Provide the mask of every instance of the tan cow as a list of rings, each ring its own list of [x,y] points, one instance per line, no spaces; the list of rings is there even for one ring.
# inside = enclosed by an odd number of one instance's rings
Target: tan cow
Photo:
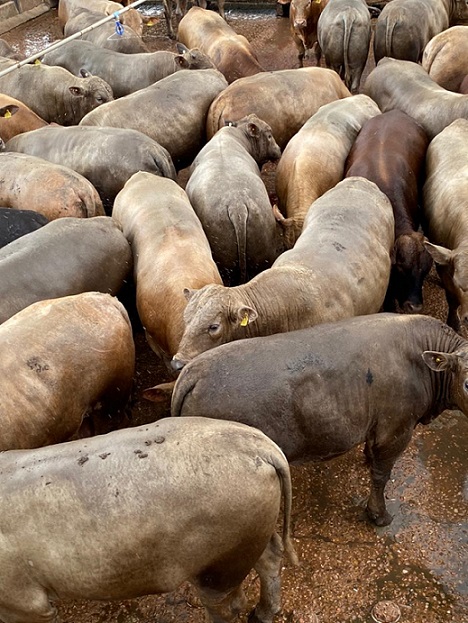
[[[79,430],[83,419],[99,401],[104,412],[125,406],[132,385],[135,357],[131,325],[125,308],[116,298],[96,291],[71,296],[36,302],[18,313],[0,326],[0,451],[17,448],[33,448],[65,441]]]
[[[394,243],[394,221],[391,203],[375,184],[359,177],[346,179],[315,201],[308,212],[303,231],[293,248],[279,256],[271,268],[264,271],[245,284],[231,288],[216,285],[206,286],[199,290],[184,290],[189,301],[184,314],[186,326],[179,350],[174,357],[173,367],[178,370],[199,354],[217,346],[235,340],[290,331],[344,318],[378,312],[384,300],[389,280],[391,266],[390,253]]]
[[[0,93],[0,138],[6,142],[18,134],[43,127],[49,124],[45,120],[40,117],[22,102],[12,97]]]
[[[433,37],[458,21],[468,20],[468,3],[464,0],[401,0],[393,0],[385,6],[377,20],[374,37],[374,54],[376,64],[385,56],[417,62],[421,60],[425,47]]]
[[[289,140],[322,105],[351,95],[337,74],[332,70],[315,67],[299,68],[260,73],[249,77],[241,78],[230,85],[216,97],[209,108],[207,120],[207,136],[209,140],[216,131],[231,121],[237,121],[252,113],[256,115],[270,126],[277,143],[283,150]]]
[[[207,238],[185,192],[176,182],[144,172],[138,172],[131,177],[116,198],[112,215],[121,227],[133,250],[137,308],[149,344],[155,352],[167,362],[177,352],[184,329],[183,313],[187,303],[183,293],[185,287],[200,288],[208,284],[223,284],[212,257]]]
[[[425,47],[422,59],[422,65],[432,79],[438,84],[448,90],[460,92],[460,86],[463,80],[468,73],[468,26],[454,26],[433,37]]]
[[[265,70],[260,64],[256,55],[248,40],[242,35],[237,34],[233,28],[219,15],[213,11],[194,6],[188,12],[179,23],[178,32],[178,40],[189,48],[197,48],[208,55],[229,83],[239,78],[256,74]]]
[[[364,122],[374,116],[380,114],[378,106],[366,95],[357,95],[324,105],[312,116],[289,142],[285,149],[277,166],[276,175],[276,191],[280,209],[287,217],[287,230],[289,246],[292,246],[301,233],[306,214],[313,202],[343,179],[345,162],[354,141]]]
[[[383,112],[397,108],[414,118],[423,128],[431,139],[458,118],[468,118],[468,96],[448,91],[434,82],[423,68],[415,62],[398,60],[391,58],[384,58],[370,74],[365,83],[364,92],[375,100]]]
[[[468,160],[467,156],[468,132],[468,119],[458,119],[442,131],[430,144],[427,152],[426,163],[427,178],[424,187],[424,230],[431,243],[425,243],[435,262],[445,290],[449,309],[447,324],[459,331],[461,326],[468,327],[468,216],[466,208],[468,201]]]
[[[322,10],[327,4],[328,0],[291,0],[289,15],[292,36],[298,52],[299,67],[303,67],[303,60],[313,55],[316,66],[320,66],[321,52],[317,37],[317,25]]]
[[[68,167],[58,165],[36,157],[19,153],[9,152],[0,154],[0,205],[11,208],[33,210],[43,215],[49,220],[64,217],[85,217],[104,216],[105,214],[100,197],[93,185],[85,178]]]

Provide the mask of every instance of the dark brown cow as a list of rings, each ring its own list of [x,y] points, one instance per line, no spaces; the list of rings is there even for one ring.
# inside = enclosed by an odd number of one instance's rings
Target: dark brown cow
[[[314,56],[316,65],[320,66],[321,52],[317,37],[317,25],[321,12],[329,0],[291,0],[290,9],[290,23],[293,39],[298,51],[299,67],[303,67],[303,63],[304,57]]]
[[[208,55],[229,83],[239,78],[256,74],[265,70],[260,64],[256,55],[248,40],[243,36],[236,33],[221,16],[213,12],[194,5],[182,19],[178,29],[178,40],[189,48],[197,48]]]
[[[362,176],[374,182],[391,201],[395,219],[395,243],[392,255],[392,271],[385,306],[389,310],[393,308],[395,298],[404,312],[411,313],[421,312],[422,306],[422,290],[423,282],[432,265],[432,259],[424,245],[424,235],[418,231],[420,220],[418,202],[421,178],[428,142],[427,136],[421,126],[405,113],[398,110],[393,110],[374,117],[365,122],[348,156],[345,172],[345,176]]]

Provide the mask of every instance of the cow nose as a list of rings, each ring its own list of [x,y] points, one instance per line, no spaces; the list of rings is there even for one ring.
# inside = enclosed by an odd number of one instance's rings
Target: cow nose
[[[308,22],[304,19],[297,19],[299,20],[295,20],[294,25],[295,28],[302,29],[306,27],[307,23]]]
[[[422,309],[422,303],[410,302],[412,301],[406,301],[404,305],[403,304],[403,309],[405,313],[414,314],[421,313]]]
[[[176,359],[173,358],[171,361],[171,366],[174,371],[180,371],[185,365],[185,363],[180,360]]]

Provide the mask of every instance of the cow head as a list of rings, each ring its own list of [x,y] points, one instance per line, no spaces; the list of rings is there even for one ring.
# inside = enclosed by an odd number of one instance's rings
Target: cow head
[[[458,331],[460,323],[468,327],[468,249],[459,249],[451,250],[425,241],[426,248],[432,256],[437,266],[438,272],[447,295],[447,299],[449,303],[449,317],[448,324]]]
[[[68,120],[68,124],[76,124],[89,112],[100,105],[113,100],[113,93],[110,85],[99,77],[90,75],[82,78],[76,78],[77,82],[68,88],[72,96],[70,103],[71,113]]]
[[[249,151],[260,167],[269,160],[278,160],[281,156],[281,150],[273,136],[271,128],[269,125],[254,114],[250,114],[236,123],[237,127],[245,134],[249,142]]]
[[[215,65],[207,55],[197,48],[189,49],[184,45],[180,43],[177,43],[177,49],[178,53],[174,59],[176,65],[183,69],[207,69],[211,68],[216,69]]]
[[[468,344],[455,352],[451,353],[438,352],[434,351],[426,351],[422,353],[423,360],[430,369],[438,373],[445,373],[450,375],[450,382],[444,384],[447,388],[445,398],[448,408],[453,408],[461,410],[464,414],[468,416]]]
[[[180,343],[178,352],[174,356],[172,362],[173,369],[179,370],[191,360],[199,354],[220,345],[243,337],[247,337],[249,324],[255,321],[258,315],[254,308],[246,305],[241,301],[236,288],[229,288],[214,284],[203,287],[199,290],[184,289],[184,294],[188,301],[184,312],[185,330]]]
[[[391,258],[392,260],[392,270],[396,297],[400,306],[405,313],[417,313],[421,312],[423,303],[422,296],[422,289],[424,280],[431,268],[433,262],[432,257],[424,245],[424,234],[417,232],[401,235],[396,239]]]

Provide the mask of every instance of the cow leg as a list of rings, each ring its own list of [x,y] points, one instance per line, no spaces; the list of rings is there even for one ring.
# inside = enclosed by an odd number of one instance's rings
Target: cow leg
[[[299,52],[298,55],[299,68],[301,68],[304,66],[303,61],[304,61],[305,51],[303,50]]]
[[[206,611],[206,619],[207,623],[232,623],[240,612],[246,608],[247,601],[245,595],[241,586],[222,592],[213,589],[198,585],[197,587],[200,599]]]
[[[458,314],[459,300],[450,292],[447,290],[445,290],[448,307],[448,311],[447,324],[459,334],[461,326]]]
[[[172,0],[163,0],[164,10],[165,19],[167,28],[168,35],[171,39],[175,39],[175,36],[172,23]]]
[[[254,566],[260,577],[260,598],[259,602],[249,617],[249,623],[272,623],[274,616],[281,610],[281,570],[283,555],[283,547],[282,542],[277,533],[274,533],[262,555]]]
[[[407,446],[411,438],[412,430],[409,430],[392,442],[379,445],[373,444],[368,440],[365,447],[365,454],[370,463],[371,490],[366,509],[369,517],[378,526],[384,526],[390,524],[393,518],[387,511],[384,496],[385,487],[389,479],[394,465],[397,459]]]
[[[41,588],[36,587],[31,590],[11,591],[13,592],[8,594],[8,603],[4,602],[0,603],[0,620],[5,623],[58,623],[57,609],[51,604],[45,591]]]

